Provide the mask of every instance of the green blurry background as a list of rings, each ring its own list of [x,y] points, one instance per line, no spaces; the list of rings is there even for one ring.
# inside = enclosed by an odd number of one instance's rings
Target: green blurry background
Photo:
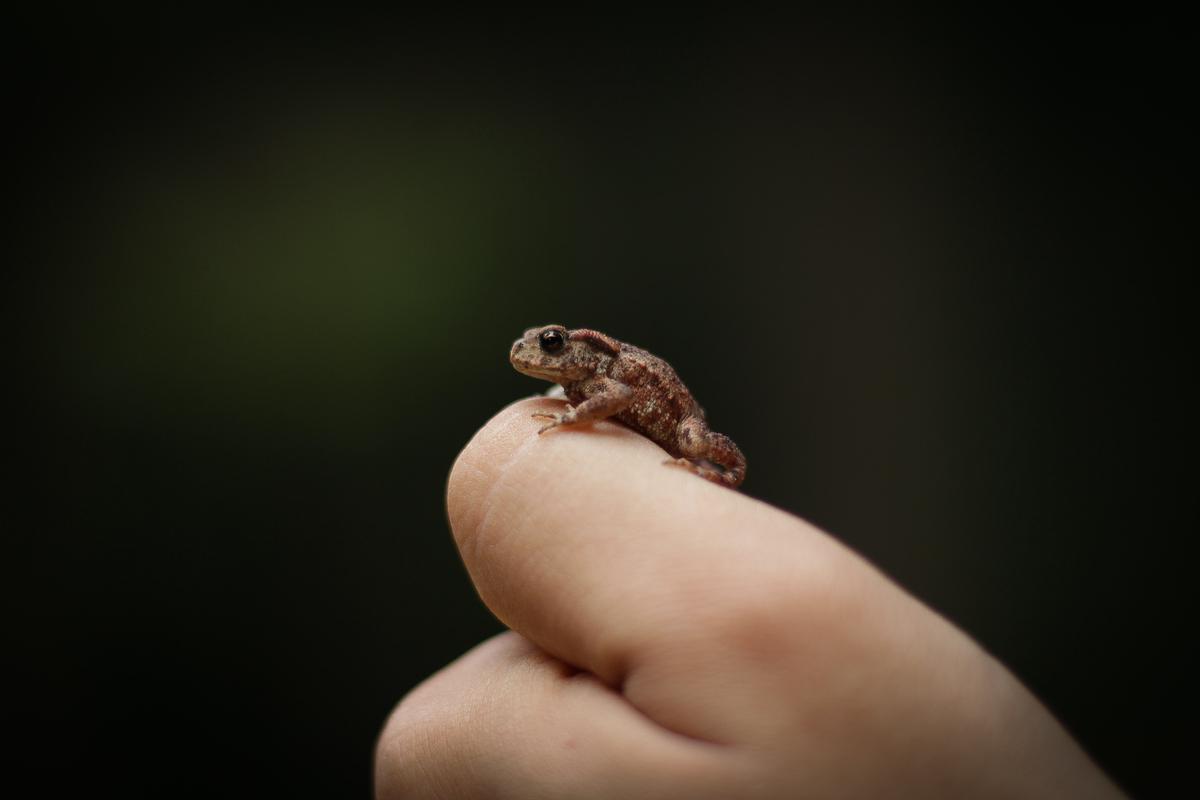
[[[444,479],[458,449],[497,408],[545,387],[510,370],[506,350],[525,327],[550,322],[598,328],[668,358],[750,460],[746,491],[829,529],[1009,663],[1124,786],[1141,793],[1164,787],[1177,745],[1164,730],[1175,714],[1178,597],[1171,558],[1186,504],[1180,443],[1183,303],[1173,154],[1176,49],[1162,28],[1096,25],[1043,33],[971,19],[942,30],[835,28],[701,18],[543,33],[500,16],[450,26],[315,18],[248,26],[210,18],[144,20],[136,29],[97,19],[18,28],[15,193],[18,206],[8,318],[17,331],[15,438],[34,445],[20,464],[12,515],[14,638],[20,762],[52,788],[72,784],[146,794],[352,795],[368,792],[372,741],[393,703],[419,680],[500,628],[479,603],[451,545],[443,510]]]

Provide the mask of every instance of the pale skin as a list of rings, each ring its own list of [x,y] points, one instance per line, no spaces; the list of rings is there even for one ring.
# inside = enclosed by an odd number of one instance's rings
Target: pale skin
[[[537,436],[537,413],[562,413],[561,401],[533,398],[500,411],[469,443],[451,470],[447,502],[455,542],[482,600],[510,630],[478,646],[413,690],[396,708],[380,736],[375,760],[378,798],[931,798],[1110,798],[1123,796],[1036,699],[983,648],[824,532],[782,511],[678,470],[662,469],[663,450],[620,424],[604,420],[577,436]]]

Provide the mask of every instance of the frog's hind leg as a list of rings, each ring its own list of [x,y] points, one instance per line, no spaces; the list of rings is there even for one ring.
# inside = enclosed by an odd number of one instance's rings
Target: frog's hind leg
[[[745,480],[746,460],[738,447],[729,437],[710,430],[703,419],[693,416],[685,419],[677,428],[677,443],[681,457],[668,462],[683,467],[708,480],[735,488]]]

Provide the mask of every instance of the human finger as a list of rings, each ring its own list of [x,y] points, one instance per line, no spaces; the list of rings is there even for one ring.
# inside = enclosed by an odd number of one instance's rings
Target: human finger
[[[451,472],[448,490],[449,517],[462,557],[483,600],[501,620],[559,658],[594,673],[611,686],[620,686],[645,711],[667,727],[718,740],[737,733],[728,729],[731,709],[777,690],[764,668],[804,642],[776,631],[805,631],[798,609],[817,607],[833,583],[881,580],[880,576],[821,531],[766,504],[663,464],[666,453],[649,441],[611,420],[537,435],[538,424],[530,415],[562,408],[558,401],[536,398],[512,404],[487,423],[464,449]],[[698,696],[711,698],[701,706],[686,699]],[[637,692],[652,683],[654,692]]]
[[[740,754],[666,731],[653,724],[593,676],[576,670],[546,654],[515,633],[508,632],[483,643],[415,689],[396,707],[381,735],[376,749],[376,790],[378,798],[439,797],[521,797],[624,798],[724,796],[715,787],[739,786],[746,761]]]

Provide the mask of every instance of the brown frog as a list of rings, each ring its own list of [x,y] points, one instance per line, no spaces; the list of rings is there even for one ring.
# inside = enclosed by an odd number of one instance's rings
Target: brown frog
[[[509,360],[520,373],[560,384],[571,407],[561,413],[535,413],[533,417],[552,420],[539,430],[539,435],[556,427],[613,417],[651,439],[674,457],[668,464],[679,465],[707,480],[737,488],[744,480],[747,460],[729,437],[709,429],[703,410],[668,363],[642,349],[617,340],[596,330],[569,329],[557,324],[528,329],[512,346]]]

